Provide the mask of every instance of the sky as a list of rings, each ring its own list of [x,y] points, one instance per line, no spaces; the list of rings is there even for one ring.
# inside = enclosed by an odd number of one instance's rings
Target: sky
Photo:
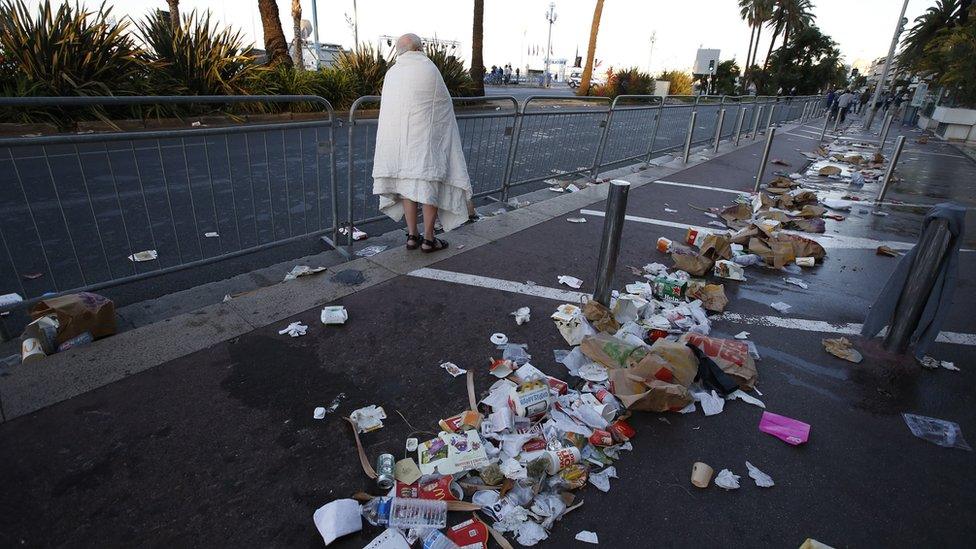
[[[665,69],[690,70],[698,47],[719,49],[721,60],[735,58],[742,66],[749,41],[749,27],[740,19],[736,0],[605,0],[596,54],[603,67],[639,67],[656,73]],[[413,32],[422,36],[460,41],[464,62],[470,61],[473,0],[357,0],[359,41],[376,43],[379,36]],[[846,64],[863,65],[868,60],[886,55],[901,6],[901,0],[813,0],[817,25],[838,43]],[[532,51],[544,52],[549,26],[545,16],[550,0],[485,0],[484,55],[485,65],[537,66],[541,56],[528,54]],[[577,51],[584,57],[596,0],[555,0],[557,19],[552,28],[553,56],[572,60]],[[264,43],[256,0],[181,0],[181,11],[210,9],[215,19],[238,28],[259,47]],[[355,41],[345,16],[353,16],[353,0],[318,0],[319,40],[324,43],[338,43],[349,49]],[[165,0],[107,0],[116,14],[140,18],[153,8],[167,9]],[[291,0],[278,0],[285,36],[292,39]],[[936,0],[909,0],[906,16],[912,21]],[[771,32],[764,28],[759,50],[762,61],[768,48]],[[311,19],[311,0],[302,0],[303,18]],[[81,0],[84,5],[97,6],[102,0]],[[34,6],[41,0],[28,0]]]

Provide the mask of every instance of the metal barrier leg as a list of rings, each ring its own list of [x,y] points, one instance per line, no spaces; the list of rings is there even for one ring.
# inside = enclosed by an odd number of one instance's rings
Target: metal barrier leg
[[[885,144],[890,127],[894,115],[890,114],[885,117],[885,119],[880,136],[879,144],[877,148],[877,152],[881,153]]]
[[[683,160],[686,165],[689,162],[690,152],[692,142],[693,134],[695,127],[697,115],[697,111],[692,111],[686,137],[683,153]]]
[[[776,106],[774,103],[770,108],[766,124],[766,127],[767,131],[769,130],[772,125]]]
[[[903,149],[905,141],[905,136],[899,136],[896,142],[895,149],[887,169],[884,175],[879,193],[875,201],[877,203],[882,202],[888,190],[889,185],[894,173],[896,165],[899,159]]]
[[[898,300],[891,324],[883,342],[883,348],[889,352],[902,353],[908,346],[910,338],[916,329],[920,320],[933,286],[937,279],[943,262],[948,255],[951,238],[948,223],[945,219],[936,219],[927,225],[916,246],[917,252]]]
[[[719,153],[719,148],[726,110],[727,109],[722,108],[719,112],[716,123],[716,130],[714,138],[714,153]]]
[[[654,147],[658,133],[658,131],[663,113],[663,101],[662,101],[657,113],[655,116],[655,123],[645,163],[650,163],[654,151]]]
[[[513,136],[510,145],[509,154],[507,155],[506,164],[503,177],[503,183],[501,197],[501,202],[507,202],[509,198],[510,185],[514,168],[515,160],[522,130],[522,124],[523,118],[521,110],[516,113],[516,117],[513,126]],[[520,108],[524,109],[524,105]]]
[[[740,107],[740,110],[737,119],[735,127],[734,136],[735,134],[734,142],[735,146],[739,146],[741,136],[741,132],[742,126],[744,120],[746,109]]]
[[[819,142],[823,142],[827,129],[829,122],[829,117],[825,117],[824,124],[820,135]]]
[[[620,180],[614,180],[610,182],[603,232],[602,241],[598,262],[598,270],[594,296],[594,299],[605,306],[609,307],[613,280],[620,244],[620,239],[624,223],[630,183]]]
[[[760,121],[762,117],[764,110],[764,106],[760,105],[758,108],[752,132],[752,138],[754,142],[757,139],[758,135]]]
[[[758,192],[765,171],[766,165],[769,159],[769,155],[775,134],[775,128],[769,128],[767,134],[767,138],[760,164],[755,181],[754,192]]]
[[[613,116],[613,105],[611,105],[610,109],[607,113],[607,116],[603,122],[603,130],[596,154],[595,153],[594,162],[591,171],[591,180],[595,182],[597,178],[599,168],[602,162]]]

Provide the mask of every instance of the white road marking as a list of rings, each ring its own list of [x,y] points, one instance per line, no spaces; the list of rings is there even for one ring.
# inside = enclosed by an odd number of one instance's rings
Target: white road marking
[[[969,157],[959,154],[942,153],[926,151],[916,150],[903,150],[903,154],[929,155],[942,156],[965,159]]]
[[[819,138],[816,138],[808,136],[803,135],[799,135],[792,133],[786,133],[784,134],[790,136],[794,137],[807,139],[817,141],[819,141]]]
[[[515,293],[569,303],[580,303],[588,294],[566,290],[522,283],[495,278],[430,268],[421,268],[407,274],[409,276]],[[760,315],[747,315],[730,312],[722,314],[720,320],[736,324],[771,327],[803,331],[848,335],[858,335],[863,325],[856,323],[834,323],[817,320]],[[976,334],[942,331],[936,340],[939,342],[976,346]]]
[[[534,285],[494,278],[429,268],[422,268],[409,272],[408,276],[455,283],[538,297],[572,303],[580,303],[583,297],[589,294],[556,288]]]
[[[738,195],[749,194],[749,191],[742,191],[731,189],[715,187],[689,183],[675,182],[663,180],[656,180],[651,183],[654,184],[659,184],[698,189],[712,191],[721,192]]]
[[[886,245],[892,248],[906,250],[913,247],[914,243],[894,241],[887,241],[851,236],[799,233],[792,231],[784,231],[789,234],[796,234],[815,241],[826,249],[875,249],[881,245]],[[628,215],[624,218],[629,221],[674,228],[683,229],[692,228],[699,231],[714,232],[714,228],[705,227],[637,216]],[[579,212],[584,215],[589,215],[602,217],[606,214],[600,211],[584,209]]]

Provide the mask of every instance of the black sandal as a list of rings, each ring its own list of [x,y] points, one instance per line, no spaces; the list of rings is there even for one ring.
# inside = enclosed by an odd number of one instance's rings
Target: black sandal
[[[436,238],[433,241],[425,239],[423,241],[423,246],[428,246],[428,248],[421,248],[421,251],[425,253],[430,253],[449,248],[449,243],[440,239]]]
[[[408,234],[407,237],[406,250],[415,250],[420,247],[423,240],[420,235],[412,235]]]

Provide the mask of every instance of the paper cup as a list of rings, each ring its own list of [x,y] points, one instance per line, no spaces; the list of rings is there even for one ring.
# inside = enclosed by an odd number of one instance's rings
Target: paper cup
[[[706,464],[701,462],[696,462],[693,466],[691,478],[692,484],[699,488],[704,488],[708,487],[714,472],[713,468]]]
[[[579,449],[573,446],[565,448],[559,450],[547,452],[550,462],[547,471],[550,475],[554,475],[564,468],[579,462],[581,458]]]
[[[43,350],[39,339],[35,338],[28,338],[22,341],[22,363],[32,362],[46,357],[46,355]]]

